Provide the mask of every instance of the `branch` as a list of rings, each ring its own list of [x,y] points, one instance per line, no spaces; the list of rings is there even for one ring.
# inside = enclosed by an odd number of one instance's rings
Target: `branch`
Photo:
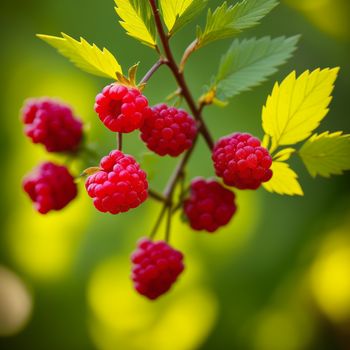
[[[213,140],[205,123],[203,119],[201,114],[201,110],[197,107],[195,102],[189,89],[184,77],[183,73],[179,71],[179,68],[175,60],[169,45],[169,38],[165,33],[158,9],[155,0],[149,0],[154,16],[157,29],[160,39],[162,43],[165,55],[167,59],[166,63],[172,71],[175,78],[181,90],[181,94],[185,99],[192,113],[196,120],[198,120],[200,125],[199,130],[206,141],[207,144],[210,149],[213,149],[214,144]]]

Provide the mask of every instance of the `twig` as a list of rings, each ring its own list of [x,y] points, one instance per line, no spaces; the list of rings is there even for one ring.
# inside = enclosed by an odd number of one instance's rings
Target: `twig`
[[[148,81],[157,70],[163,65],[167,63],[167,59],[161,58],[149,69],[149,70],[145,75],[140,82],[140,85],[143,84],[147,83]]]
[[[118,132],[117,135],[117,146],[119,151],[122,151],[123,139],[123,134],[120,132]]]
[[[149,196],[154,199],[160,202],[161,202],[165,203],[167,200],[163,195],[158,193],[155,191],[151,189],[149,189],[148,192]]]

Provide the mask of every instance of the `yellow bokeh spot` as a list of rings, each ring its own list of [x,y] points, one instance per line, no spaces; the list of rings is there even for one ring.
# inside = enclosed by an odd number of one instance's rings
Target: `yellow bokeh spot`
[[[311,334],[311,330],[307,323],[302,320],[299,315],[295,314],[290,310],[272,310],[263,314],[259,321],[257,332],[254,339],[254,350],[301,350],[306,349],[310,339]]]
[[[319,306],[333,322],[344,322],[350,320],[350,239],[347,230],[335,232],[328,237],[324,243],[317,259],[312,267],[310,275],[311,287],[314,296]]]
[[[206,338],[210,332],[215,322],[217,314],[217,304],[213,295],[200,284],[201,272],[198,264],[194,261],[188,262],[189,267],[180,278],[172,290],[164,296],[153,302],[139,295],[133,290],[132,283],[129,277],[130,271],[130,265],[127,257],[117,259],[112,259],[101,264],[92,275],[88,288],[88,301],[92,311],[90,323],[91,335],[98,349],[105,350],[110,350],[118,348],[132,350],[146,350],[151,349],[158,350],[185,350],[196,349]]]
[[[77,250],[79,240],[88,223],[88,201],[81,198],[72,202],[62,212],[51,212],[44,216],[37,213],[33,210],[29,201],[15,211],[9,221],[7,232],[8,251],[19,268],[29,274],[34,278],[45,280],[47,279],[58,278],[69,271]]]
[[[292,7],[300,11],[316,26],[325,32],[333,36],[344,38],[349,38],[350,30],[349,20],[348,15],[350,8],[348,0],[285,0],[286,3]]]

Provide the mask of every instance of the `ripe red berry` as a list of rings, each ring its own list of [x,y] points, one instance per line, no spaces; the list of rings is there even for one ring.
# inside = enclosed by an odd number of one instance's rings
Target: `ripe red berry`
[[[269,181],[272,176],[272,171],[270,168],[272,163],[272,159],[268,151],[263,147],[258,139],[247,133],[234,133],[234,134],[221,138],[215,145],[212,156],[216,173],[220,177],[222,177],[226,185],[233,186],[239,189],[256,189],[260,187],[261,183]]]
[[[101,120],[107,128],[114,132],[129,133],[140,128],[143,123],[146,116],[151,113],[150,109],[148,106],[148,101],[137,88],[127,86],[119,84],[112,84],[105,87],[101,93],[97,95],[95,105],[95,110]]]
[[[146,238],[139,240],[137,248],[132,255],[131,258],[133,266],[132,271],[132,279],[134,283],[134,287],[137,292],[152,300],[157,298],[169,290],[178,277],[184,269],[183,258],[182,253],[174,249],[165,242],[163,241],[153,242]]]
[[[56,152],[75,151],[78,147],[82,138],[82,123],[79,119],[75,118],[70,107],[59,102],[48,98],[42,98],[38,99],[31,99],[26,102],[22,110],[22,120],[25,125],[25,134],[32,139],[33,143],[39,143],[43,144],[48,152]]]
[[[117,214],[137,207],[147,199],[148,193],[147,194],[148,184],[146,178],[146,174],[132,156],[123,154],[121,151],[116,150],[111,152],[108,156],[103,157],[100,163],[101,170],[88,177],[85,186],[88,193],[97,209],[102,212],[108,212],[112,214]]]
[[[40,214],[45,214],[51,210],[59,210],[63,208],[77,196],[77,187],[72,176],[66,167],[57,165],[50,162],[46,162],[37,167],[33,172],[25,177],[23,181],[23,189],[29,196],[34,203],[36,209]]]
[[[237,209],[235,202],[235,196],[233,192],[223,187],[221,184],[214,180],[206,180],[202,178],[197,178],[192,181],[189,198],[184,201],[184,210],[186,215],[189,220],[191,227],[195,230],[205,230],[209,232],[214,232],[220,227],[228,224]]]
[[[197,132],[196,122],[186,111],[165,105],[166,104],[161,104],[152,108],[152,112],[145,120],[144,124],[141,128],[141,137],[149,149],[162,156],[167,155],[175,157],[191,147]]]

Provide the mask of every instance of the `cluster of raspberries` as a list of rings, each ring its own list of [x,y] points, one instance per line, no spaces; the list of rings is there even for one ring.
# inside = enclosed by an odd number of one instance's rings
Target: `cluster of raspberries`
[[[26,102],[22,110],[21,117],[24,127],[25,134],[36,144],[42,144],[45,148],[47,152],[52,152],[72,155],[77,153],[81,144],[83,133],[83,125],[81,121],[75,117],[70,107],[58,101],[47,98],[42,98],[38,99],[31,99]],[[28,175],[24,179],[22,185],[24,190],[33,202],[34,207],[40,214],[45,214],[52,210],[61,210],[77,196],[77,187],[72,176],[66,167],[50,162],[44,162],[37,167]]]
[[[195,178],[191,183],[187,197],[183,201],[183,210],[193,230],[212,232],[229,223],[237,209],[234,192],[227,187],[242,189],[256,189],[272,177],[271,165],[272,159],[268,151],[263,147],[258,139],[247,133],[236,133],[219,139],[212,152],[212,158],[216,175],[223,180],[223,184],[214,179]],[[101,93],[97,95],[94,108],[103,124],[112,132],[127,133],[140,129],[140,138],[150,150],[161,156],[176,157],[192,147],[198,132],[197,122],[186,111],[162,104],[150,107],[147,99],[138,88],[115,83],[105,87]],[[117,214],[138,207],[148,198],[148,184],[146,174],[134,158],[116,149],[101,159],[99,166],[90,171],[85,184],[86,191],[91,198],[96,209],[103,213]],[[77,154],[85,148],[81,145],[82,135],[82,122],[74,116],[70,108],[57,101],[45,98],[29,100],[21,111],[25,134],[35,143],[42,143],[48,152],[55,152]],[[132,279],[137,292],[153,300],[168,291],[184,269],[183,255],[163,241],[155,242],[145,238],[139,241],[136,251],[132,255]],[[45,214],[52,210],[60,210],[77,196],[77,188],[74,179],[66,167],[47,162],[42,164],[23,180],[23,187],[40,213]]]

